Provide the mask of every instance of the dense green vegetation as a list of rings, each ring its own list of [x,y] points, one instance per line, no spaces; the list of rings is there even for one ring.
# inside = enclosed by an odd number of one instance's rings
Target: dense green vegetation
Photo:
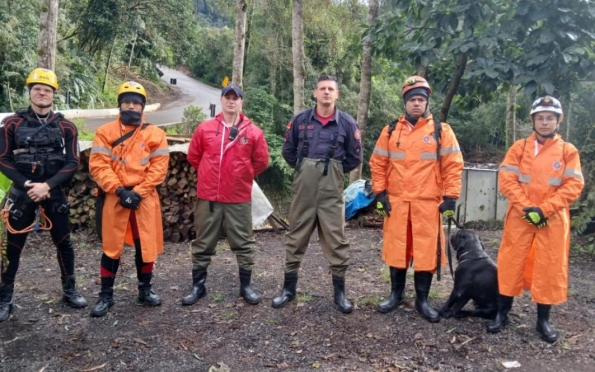
[[[467,160],[498,163],[510,142],[531,132],[527,113],[532,100],[545,93],[560,97],[566,114],[561,133],[580,148],[587,186],[582,201],[587,207],[577,222],[580,231],[595,212],[594,204],[595,155],[594,134],[595,100],[593,78],[595,59],[595,4],[582,0],[414,0],[381,0],[380,18],[370,28],[366,27],[367,3],[359,0],[306,0],[303,15],[306,93],[309,98],[317,75],[324,72],[337,75],[340,81],[339,107],[355,116],[358,102],[362,41],[364,37],[372,37],[374,57],[371,99],[367,129],[364,133],[365,156],[364,177],[368,174],[367,160],[382,127],[402,113],[401,83],[407,75],[424,74],[434,88],[430,110],[454,126]],[[60,0],[56,70],[62,83],[56,105],[64,109],[64,94],[70,89],[73,107],[114,107],[116,86],[124,77],[159,83],[155,62],[170,66],[185,65],[199,79],[218,86],[225,75],[231,77],[236,5],[235,0]],[[280,155],[284,129],[293,112],[291,29],[291,0],[248,0],[244,74],[245,112],[265,130],[272,154],[272,166],[259,180],[265,191],[280,190],[279,199],[285,198],[290,190],[291,174]],[[36,66],[40,4],[35,0],[0,2],[0,111],[11,111],[28,103],[24,82],[28,72]],[[515,112],[516,131],[505,120]]]

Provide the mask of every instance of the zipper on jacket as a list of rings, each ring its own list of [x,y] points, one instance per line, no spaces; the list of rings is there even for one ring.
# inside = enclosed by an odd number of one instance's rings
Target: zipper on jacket
[[[226,133],[225,135],[226,126],[224,124],[220,123],[223,127],[222,137],[221,142],[220,152],[219,169],[218,173],[217,192],[217,203],[219,200],[220,188],[221,176],[222,162],[224,150],[224,145]]]

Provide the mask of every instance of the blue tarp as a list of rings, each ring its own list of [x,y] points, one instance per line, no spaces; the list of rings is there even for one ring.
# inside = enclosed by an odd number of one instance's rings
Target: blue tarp
[[[349,220],[356,216],[358,211],[366,208],[374,201],[375,197],[371,190],[371,185],[369,180],[359,179],[361,180],[356,181],[347,187],[344,192],[345,208],[345,221]]]

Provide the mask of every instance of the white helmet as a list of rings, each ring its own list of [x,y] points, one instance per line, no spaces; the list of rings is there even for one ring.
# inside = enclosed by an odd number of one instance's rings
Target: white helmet
[[[555,113],[559,115],[559,122],[561,122],[563,118],[563,113],[561,104],[559,100],[546,94],[546,96],[536,99],[533,104],[530,113],[531,118],[535,113],[546,111]]]

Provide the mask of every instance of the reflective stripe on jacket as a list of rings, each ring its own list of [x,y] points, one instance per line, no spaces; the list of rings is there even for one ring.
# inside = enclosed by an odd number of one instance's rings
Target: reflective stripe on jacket
[[[131,187],[142,196],[142,200],[136,214],[144,262],[154,262],[158,254],[163,253],[163,232],[159,196],[156,189],[166,178],[169,162],[169,152],[166,137],[163,129],[150,125],[141,131],[141,127],[121,126],[119,116],[117,120],[106,124],[97,129],[90,155],[90,173],[99,186],[106,192],[103,210],[102,238],[103,250],[110,258],[119,258],[126,238],[130,236],[129,216],[131,211],[119,205],[120,198],[114,194],[118,186]],[[136,130],[136,133],[116,147],[110,145],[130,130]],[[133,243],[126,239],[127,244]]]
[[[523,288],[531,290],[533,301],[544,304],[554,304],[565,302],[567,298],[568,268],[568,257],[570,245],[570,226],[569,205],[579,197],[584,185],[579,154],[576,148],[571,144],[563,141],[559,135],[545,141],[542,147],[536,143],[535,133],[525,139],[516,141],[508,151],[499,169],[499,189],[508,199],[509,204],[505,222],[503,236],[498,258],[499,293],[510,296],[520,296]],[[548,219],[548,225],[540,230],[521,218],[526,214],[522,210],[527,207],[539,207]]]
[[[409,260],[408,256],[414,255],[415,271],[431,271],[436,268],[437,240],[439,233],[444,248],[444,239],[438,207],[444,195],[458,199],[461,189],[461,176],[463,168],[463,158],[454,133],[448,124],[442,123],[440,162],[438,162],[437,145],[434,136],[434,123],[431,115],[427,118],[421,118],[413,127],[401,116],[389,140],[387,126],[382,130],[370,160],[373,190],[376,194],[386,189],[392,209],[390,217],[384,219],[383,259],[389,266],[406,268]],[[408,240],[407,223],[411,223],[412,236]]]

